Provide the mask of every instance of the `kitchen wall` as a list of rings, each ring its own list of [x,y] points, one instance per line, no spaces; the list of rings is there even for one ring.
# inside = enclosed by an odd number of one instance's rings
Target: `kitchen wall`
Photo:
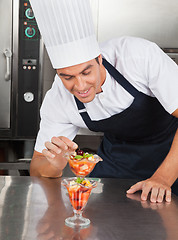
[[[178,48],[178,0],[113,0],[90,0],[98,39],[99,43],[110,38],[122,36],[127,35],[133,36],[142,37],[155,42],[162,48]]]

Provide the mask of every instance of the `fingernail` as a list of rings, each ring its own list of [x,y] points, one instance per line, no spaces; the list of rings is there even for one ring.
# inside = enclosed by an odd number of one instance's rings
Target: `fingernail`
[[[51,158],[54,158],[56,156],[53,154],[51,154]]]
[[[64,147],[66,151],[68,148],[67,146]]]
[[[60,154],[61,152],[61,150],[59,148],[57,151],[57,154]]]
[[[73,146],[74,149],[78,148],[78,145],[74,143]]]

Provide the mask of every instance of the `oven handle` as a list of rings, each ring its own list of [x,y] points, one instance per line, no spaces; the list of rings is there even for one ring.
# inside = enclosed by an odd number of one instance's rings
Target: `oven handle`
[[[6,58],[7,69],[5,75],[5,79],[6,81],[10,81],[11,79],[11,60],[12,54],[11,50],[7,49],[5,49],[4,54]]]

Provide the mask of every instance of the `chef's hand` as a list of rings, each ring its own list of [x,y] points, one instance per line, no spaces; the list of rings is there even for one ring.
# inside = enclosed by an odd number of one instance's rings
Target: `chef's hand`
[[[43,149],[42,153],[52,165],[61,170],[63,170],[67,163],[67,158],[65,157],[65,153],[68,152],[72,152],[78,148],[78,146],[77,144],[66,137],[62,136],[58,136],[60,137],[52,137],[51,141],[49,142],[45,142],[45,145],[46,149]]]
[[[152,177],[144,181],[141,181],[132,186],[131,187],[128,191],[127,189],[127,193],[131,194],[136,192],[140,190],[142,191],[141,198],[142,201],[147,200],[149,192],[150,194],[151,192],[150,201],[153,202],[162,202],[165,196],[166,203],[167,202],[171,202],[171,188],[168,184],[158,177],[154,176],[152,176]]]
[[[142,207],[146,209],[151,208],[149,209],[156,210],[161,210],[165,208],[171,204],[170,202],[161,202],[163,203],[153,202],[155,203],[148,201],[143,201],[142,202],[140,193],[136,192],[138,193],[132,194],[126,194],[127,198],[140,202]]]

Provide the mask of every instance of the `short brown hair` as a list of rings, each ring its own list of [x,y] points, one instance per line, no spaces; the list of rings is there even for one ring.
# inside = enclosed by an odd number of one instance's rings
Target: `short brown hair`
[[[98,55],[95,59],[98,64],[101,64],[99,62]]]

